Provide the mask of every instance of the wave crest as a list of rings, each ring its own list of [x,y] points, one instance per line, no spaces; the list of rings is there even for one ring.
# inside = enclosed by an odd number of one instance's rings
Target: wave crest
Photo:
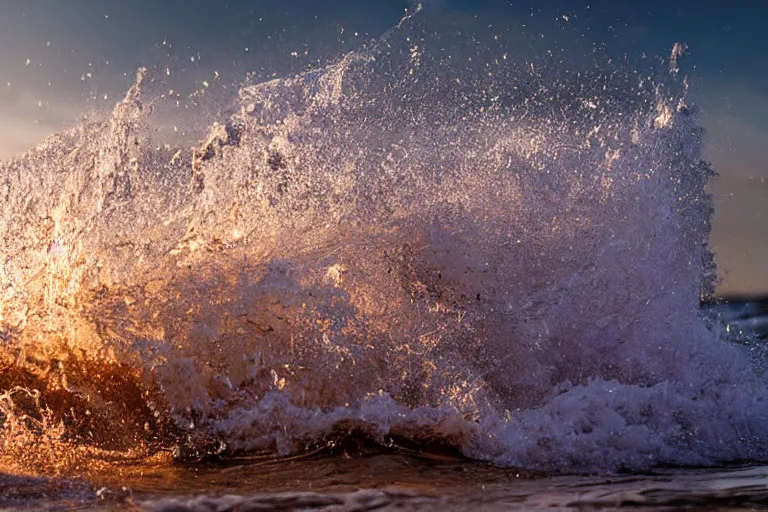
[[[2,407],[4,446],[22,415],[49,413],[74,445],[131,453],[179,445],[194,454],[264,450],[287,455],[340,431],[359,431],[385,443],[388,436],[451,443],[466,455],[505,464],[550,469],[584,470],[646,467],[660,463],[692,464],[760,457],[766,447],[766,388],[741,349],[710,333],[698,312],[699,299],[713,291],[716,270],[707,243],[712,204],[703,187],[714,172],[700,158],[702,132],[676,78],[606,66],[597,71],[570,70],[555,58],[511,63],[501,48],[452,42],[453,53],[411,17],[367,50],[349,54],[326,68],[241,89],[237,114],[212,127],[208,137],[192,151],[159,147],[152,137],[151,110],[144,98],[145,71],[107,120],[78,126],[48,139],[40,147],[0,167],[3,191],[0,323],[5,404],[12,404],[16,388],[35,389],[33,403]],[[41,434],[27,425],[28,440]]]

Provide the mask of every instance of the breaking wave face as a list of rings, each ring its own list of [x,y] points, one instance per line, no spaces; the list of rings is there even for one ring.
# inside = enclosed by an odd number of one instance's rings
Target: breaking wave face
[[[705,464],[765,457],[768,452],[768,389],[743,348],[713,334],[699,312],[699,300],[713,291],[715,270],[707,244],[712,203],[704,188],[713,171],[701,158],[702,133],[677,68],[678,46],[668,62],[651,73],[617,63],[592,66],[567,65],[556,55],[524,62],[498,48],[432,34],[415,18],[405,20],[378,42],[325,68],[240,89],[236,114],[212,126],[209,137],[192,152],[171,150],[154,141],[145,71],[105,121],[84,123],[50,138],[34,150],[0,166],[0,336],[0,412],[3,468],[30,471],[72,470],[111,457],[174,449],[178,457],[266,450],[284,456],[353,432],[385,443],[392,438],[451,446],[465,455],[503,465],[561,471],[640,469],[659,464]]]

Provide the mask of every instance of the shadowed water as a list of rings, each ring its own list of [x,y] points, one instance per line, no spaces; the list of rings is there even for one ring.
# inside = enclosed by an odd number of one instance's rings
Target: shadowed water
[[[594,476],[551,476],[494,467],[471,461],[394,449],[384,452],[370,448],[361,452],[310,455],[289,460],[278,460],[255,456],[214,464],[172,466],[157,462],[117,465],[107,474],[91,475],[90,484],[39,479],[2,478],[3,506],[42,509],[183,511],[306,510],[508,510],[568,511],[575,510],[709,510],[713,511],[768,510],[768,470],[765,466],[712,469],[658,469],[650,473]]]

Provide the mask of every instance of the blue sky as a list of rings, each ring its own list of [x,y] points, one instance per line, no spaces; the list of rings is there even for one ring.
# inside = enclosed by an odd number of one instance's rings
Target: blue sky
[[[83,113],[112,105],[126,88],[139,64],[172,69],[178,87],[193,83],[216,68],[223,83],[239,80],[249,71],[263,77],[295,72],[310,63],[323,61],[359,45],[394,25],[411,2],[404,0],[285,0],[278,2],[254,0],[167,0],[127,2],[123,0],[8,0],[0,3],[0,159],[32,146],[52,131],[76,121]],[[764,3],[756,1],[650,1],[640,2],[593,1],[430,0],[430,9],[461,12],[501,26],[524,26],[557,41],[557,30],[578,31],[585,41],[602,44],[610,53],[636,55],[643,53],[666,56],[674,43],[681,40],[691,48],[686,62],[696,79],[696,99],[704,109],[703,122],[709,133],[707,152],[722,176],[711,185],[718,204],[713,243],[724,278],[722,293],[768,294],[768,102],[768,31],[764,27]],[[556,22],[564,14],[570,20],[565,28]]]

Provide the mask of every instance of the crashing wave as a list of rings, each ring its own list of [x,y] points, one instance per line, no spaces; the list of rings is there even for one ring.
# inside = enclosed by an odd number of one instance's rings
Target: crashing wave
[[[5,454],[34,453],[43,433],[57,432],[51,443],[90,455],[146,453],[176,446],[176,454],[235,453],[266,449],[285,456],[334,435],[356,432],[384,442],[391,436],[450,444],[467,456],[520,467],[584,471],[764,458],[768,441],[768,390],[742,349],[710,331],[699,313],[698,302],[713,291],[716,271],[707,244],[712,203],[704,188],[713,171],[701,158],[702,130],[677,78],[679,53],[676,45],[668,72],[651,75],[619,68],[570,69],[554,57],[516,63],[500,46],[451,42],[423,29],[418,16],[407,19],[369,49],[349,54],[326,68],[241,89],[237,114],[214,124],[204,142],[192,150],[165,148],[154,139],[144,72],[106,120],[78,125],[0,167],[0,252],[1,434]],[[46,454],[20,462],[39,469]]]

